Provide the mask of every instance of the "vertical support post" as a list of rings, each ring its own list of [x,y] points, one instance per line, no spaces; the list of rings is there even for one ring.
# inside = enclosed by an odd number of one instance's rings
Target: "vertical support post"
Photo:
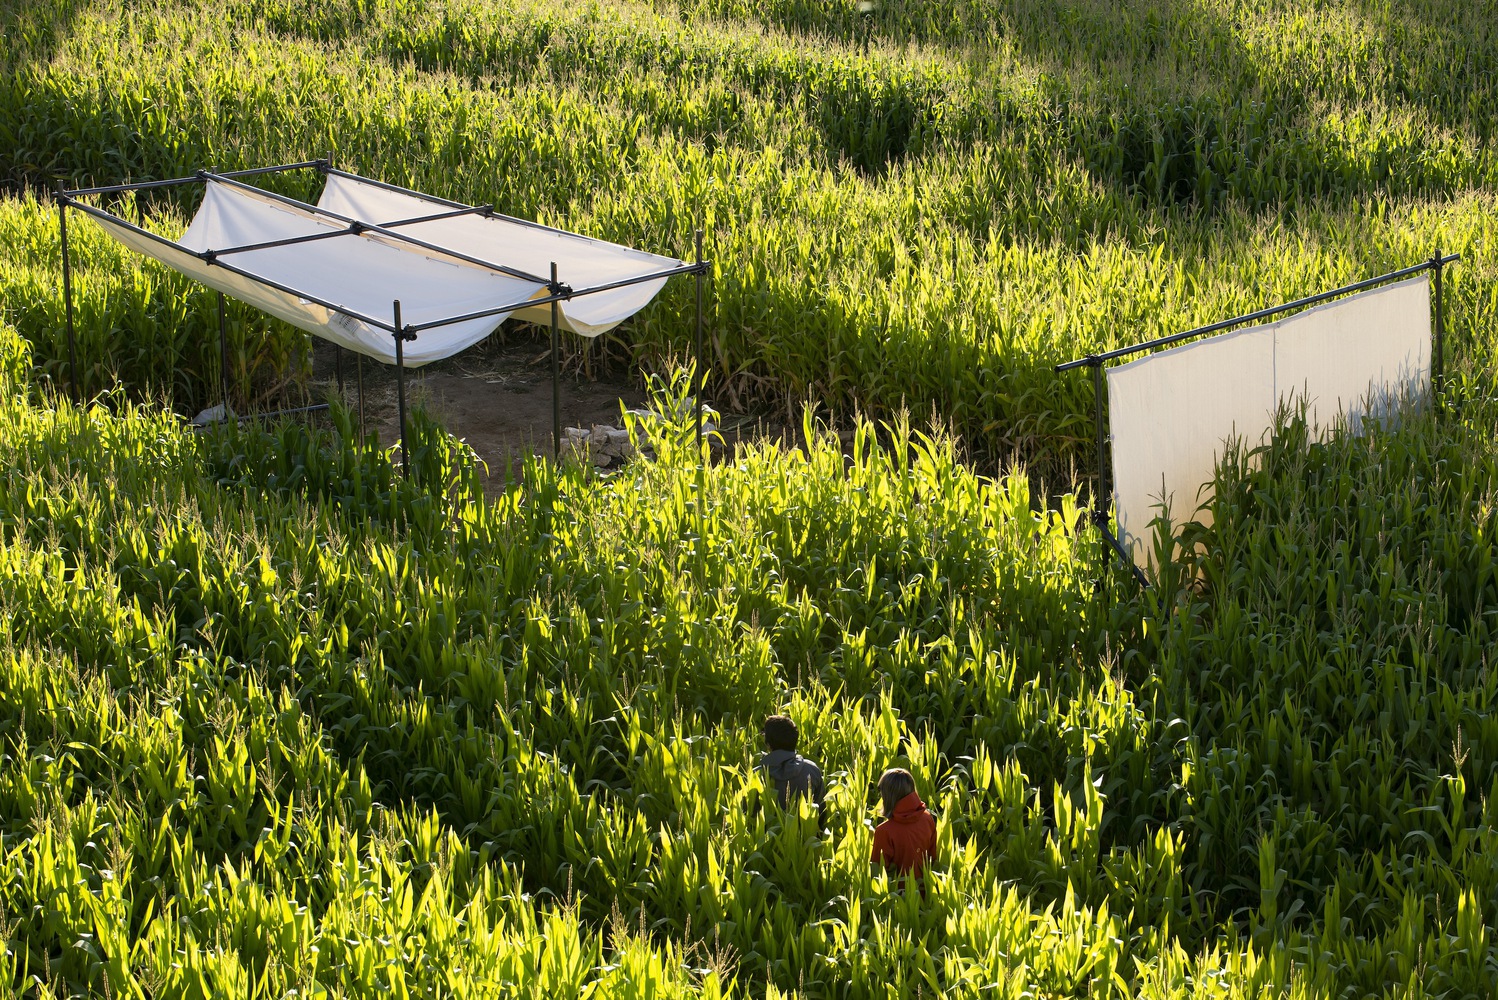
[[[220,291],[217,295],[217,311],[219,328],[220,350],[220,387],[224,412],[224,420],[228,421],[230,412],[229,367],[229,361],[227,345],[227,330],[226,307],[224,294]]]
[[[559,333],[559,302],[554,298],[551,305],[551,366],[553,397],[553,431],[554,457],[560,460],[561,437],[560,390]],[[559,287],[557,263],[552,262],[550,274],[551,280],[550,290],[553,297],[557,296]]]
[[[344,351],[341,345],[335,345],[335,369],[337,386],[341,398],[345,389],[344,366]]]
[[[695,545],[698,558],[698,574],[704,580],[706,570],[705,561],[707,548],[705,540],[705,477],[706,459],[703,454],[702,397],[704,375],[703,296],[705,275],[703,267],[703,231],[699,227],[695,232],[695,256],[698,269],[696,275],[696,313],[695,362],[693,396],[697,451],[696,460],[696,536]]]
[[[1106,443],[1103,420],[1103,402],[1104,394],[1102,362],[1094,357],[1091,365],[1095,398],[1095,445],[1097,452],[1097,478],[1093,502],[1093,522],[1101,532],[1107,528],[1107,498],[1110,492],[1106,478]],[[1110,555],[1106,542],[1101,547],[1102,562],[1098,584],[1099,592],[1104,589]]]
[[[703,401],[702,396],[704,372],[704,323],[703,296],[705,276],[703,268],[703,232],[700,228],[695,231],[695,256],[697,268],[696,279],[696,313],[695,366],[693,394],[695,410],[696,442],[700,457],[703,440],[702,411]]]
[[[67,197],[63,193],[63,184],[59,181],[56,188],[59,215],[61,257],[69,365],[68,371],[71,394],[75,403],[81,401],[81,396],[76,359],[75,330],[73,306],[71,290],[71,275],[70,256],[66,220]]]
[[[409,455],[407,441],[405,397],[404,362],[403,352],[404,334],[401,319],[401,306],[399,300],[394,300],[394,334],[396,346],[396,358],[398,378],[398,407],[400,430],[400,441],[403,475],[409,479],[410,473]]]
[[[1433,395],[1439,399],[1441,394],[1441,384],[1444,367],[1444,317],[1442,280],[1443,272],[1442,250],[1437,246],[1432,262],[1433,272],[1433,288],[1435,301],[1434,320],[1434,347],[1432,369],[1432,385]]]
[[[363,373],[363,354],[359,353],[356,359],[356,373],[358,393],[358,412],[361,441],[366,434],[364,405],[365,399]]]

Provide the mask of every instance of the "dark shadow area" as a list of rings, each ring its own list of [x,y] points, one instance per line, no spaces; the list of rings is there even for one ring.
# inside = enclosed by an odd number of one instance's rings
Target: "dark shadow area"
[[[0,0],[0,73],[0,125],[0,190],[14,190],[26,185],[50,184],[53,176],[50,164],[42,161],[41,151],[27,150],[24,125],[25,109],[31,95],[23,80],[33,74],[43,73],[69,32],[75,19],[88,4],[85,0]]]
[[[882,96],[852,87],[810,87],[808,111],[821,128],[829,152],[874,175],[906,155],[939,144],[961,147],[1008,124],[1037,136],[1050,135],[1100,179],[1145,204],[1211,209],[1227,199],[1265,208],[1378,192],[1447,191],[1486,180],[1492,169],[1489,154],[1456,144],[1440,127],[1455,125],[1483,144],[1491,131],[1492,63],[1485,25],[1470,39],[1447,17],[1391,14],[1370,6],[1364,15],[1373,26],[1355,49],[1334,33],[1345,28],[1335,10],[1250,27],[1283,35],[1282,48],[1250,51],[1242,27],[1214,10],[1146,1],[1122,6],[1086,0],[1063,4],[1017,0],[994,19],[978,4],[881,3],[867,16],[841,6],[776,5],[754,21],[801,35],[824,37],[865,53],[850,62],[888,63],[866,78],[899,94]],[[949,94],[903,78],[890,46],[927,45],[968,67],[967,94]],[[1016,93],[1006,81],[1010,57],[1039,69],[1038,93]],[[1413,130],[1384,122],[1385,112],[1416,114]],[[1374,115],[1366,122],[1338,122],[1343,108]]]
[[[341,8],[309,24],[283,3],[264,0],[247,6],[245,23],[280,34],[338,45],[359,36],[374,55],[484,81],[528,79],[538,70],[613,83],[621,62],[698,82],[705,91],[686,104],[664,100],[649,86],[630,83],[622,96],[638,104],[648,131],[712,143],[749,141],[742,93],[804,115],[831,161],[844,161],[872,177],[923,153],[995,141],[1023,142],[1080,165],[1124,197],[1143,205],[1212,210],[1226,201],[1268,208],[1374,193],[1440,192],[1482,181],[1491,171],[1489,156],[1452,143],[1436,124],[1469,126],[1479,140],[1488,133],[1492,72],[1484,41],[1460,49],[1456,27],[1368,15],[1397,39],[1373,38],[1369,52],[1337,58],[1339,39],[1324,41],[1335,57],[1318,60],[1311,49],[1248,50],[1241,27],[1218,12],[1143,1],[1124,7],[1088,0],[1062,5],[1020,0],[980,27],[978,6],[886,3],[869,15],[806,4],[774,7],[760,21],[841,42],[842,53],[718,50],[700,39],[665,48],[621,25],[581,21],[524,23],[502,12],[475,26],[462,14],[436,12],[398,32],[382,32],[357,10]],[[155,175],[193,159],[175,138],[146,135],[140,149],[101,156],[99,137],[142,126],[129,101],[112,108],[90,108],[101,100],[40,81],[28,88],[26,118],[8,175],[13,183],[59,174],[97,179]],[[1390,129],[1380,121],[1337,123],[1338,107],[1361,109],[1371,98],[1390,109],[1423,111],[1435,121]],[[932,45],[962,68],[960,77],[891,48],[913,42]],[[1031,87],[1015,78],[1029,67],[1040,73]],[[71,151],[57,146],[82,135]]]
[[[29,64],[40,65],[50,61],[64,39],[69,33],[73,22],[79,13],[88,6],[89,0],[0,0],[0,38],[5,38],[7,53],[5,61],[12,67]]]

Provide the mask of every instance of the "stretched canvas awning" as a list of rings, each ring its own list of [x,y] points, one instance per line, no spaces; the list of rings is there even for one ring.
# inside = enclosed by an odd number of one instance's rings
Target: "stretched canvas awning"
[[[589,338],[607,332],[648,304],[671,275],[695,272],[702,266],[498,215],[488,209],[457,204],[322,167],[328,180],[316,206],[257,189],[230,175],[200,173],[205,189],[202,204],[179,241],[167,240],[93,206],[74,202],[123,244],[205,284],[340,346],[391,364],[397,361],[393,302],[400,301],[404,366],[415,367],[449,357],[484,339],[511,315],[541,324],[551,321],[551,303],[558,303],[558,326]]]
[[[617,286],[580,295],[560,303],[560,327],[590,338],[605,333],[650,303],[673,271],[686,266],[682,261],[555,229],[491,214],[448,215],[402,226],[402,233],[438,245],[462,247],[470,254],[548,278],[550,263],[557,262],[559,280],[578,291],[605,285]],[[456,203],[391,189],[346,174],[330,173],[318,207],[351,218],[387,224],[450,212]],[[549,306],[521,307],[512,315],[540,325],[550,322]]]
[[[72,305],[66,210],[72,207],[90,216],[121,243],[219,291],[221,378],[228,413],[226,325],[222,295],[233,297],[358,354],[396,365],[401,438],[405,438],[404,370],[449,357],[485,338],[511,315],[552,327],[553,443],[561,454],[559,329],[595,338],[646,307],[672,275],[693,274],[697,281],[694,394],[700,399],[704,368],[703,285],[712,265],[702,257],[702,231],[696,231],[696,262],[690,263],[496,214],[491,207],[465,205],[339,171],[324,159],[223,173],[199,171],[194,176],[57,191],[70,379],[75,398],[80,398]],[[204,184],[202,204],[179,241],[173,241],[80,199],[86,196],[196,184]],[[246,177],[315,168],[327,178],[318,205],[308,204],[244,183]],[[699,406],[696,437],[703,440]]]
[[[1356,434],[1366,418],[1388,416],[1402,401],[1424,399],[1431,386],[1431,275],[1426,273],[1325,303],[1267,325],[1232,331],[1167,349],[1106,370],[1117,537],[1142,568],[1154,565],[1151,522],[1164,511],[1175,526],[1191,520],[1210,527],[1212,482],[1228,441],[1235,440],[1252,450],[1274,429],[1280,406],[1302,406],[1309,433],[1321,439],[1341,424]]]

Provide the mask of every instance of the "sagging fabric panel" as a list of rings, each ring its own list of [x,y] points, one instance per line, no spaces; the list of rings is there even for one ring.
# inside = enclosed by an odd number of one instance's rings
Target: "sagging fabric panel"
[[[401,300],[403,325],[491,308],[535,296],[540,286],[367,234],[344,234],[321,240],[223,255],[223,260],[256,277],[276,282],[372,318],[393,318],[395,299]],[[199,211],[178,244],[186,251],[144,237],[106,219],[95,217],[106,232],[129,248],[307,332],[383,362],[394,363],[396,355],[393,335],[344,313],[279,290],[200,258],[196,252],[219,251],[316,233],[338,232],[344,228],[298,208],[209,180]],[[457,354],[490,334],[510,314],[500,314],[424,331],[404,345],[404,364],[413,368]]]
[[[681,261],[600,240],[517,221],[478,215],[466,215],[401,226],[399,232],[437,245],[462,248],[465,254],[546,279],[553,261],[558,265],[558,280],[578,290],[678,267]],[[328,211],[377,224],[420,218],[448,210],[441,203],[337,175],[329,175],[318,206]],[[571,299],[560,304],[559,326],[590,338],[605,333],[649,304],[666,282],[662,278]],[[550,305],[519,309],[514,316],[541,325],[550,324]]]

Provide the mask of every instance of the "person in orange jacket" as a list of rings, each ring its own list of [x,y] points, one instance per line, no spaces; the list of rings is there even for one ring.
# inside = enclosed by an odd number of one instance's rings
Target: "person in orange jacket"
[[[886,819],[875,828],[871,861],[883,864],[888,872],[919,877],[937,851],[937,837],[935,820],[916,792],[914,778],[908,770],[896,768],[884,771],[878,784]]]

